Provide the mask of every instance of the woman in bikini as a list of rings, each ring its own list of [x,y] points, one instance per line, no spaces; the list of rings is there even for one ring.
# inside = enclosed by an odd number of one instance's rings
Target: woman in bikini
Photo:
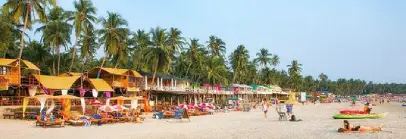
[[[338,132],[375,132],[382,131],[382,127],[378,126],[372,127],[358,126],[354,127],[347,121],[349,120],[344,120],[344,128],[340,128],[339,127]]]

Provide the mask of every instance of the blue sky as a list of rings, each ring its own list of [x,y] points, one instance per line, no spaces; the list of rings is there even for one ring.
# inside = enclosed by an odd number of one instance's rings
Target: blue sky
[[[406,58],[405,54],[406,22],[406,0],[257,0],[253,1],[243,0],[116,0],[93,0],[100,16],[106,16],[106,11],[119,12],[129,23],[129,27],[134,31],[138,29],[148,29],[158,26],[165,28],[176,27],[183,31],[183,36],[187,38],[198,38],[202,43],[207,41],[208,36],[215,35],[223,39],[227,44],[227,55],[240,44],[244,44],[248,49],[252,58],[263,47],[280,56],[281,62],[278,68],[283,70],[293,60],[298,60],[303,66],[302,74],[316,76],[322,72],[328,75],[330,79],[345,78],[357,78],[379,82],[399,82],[406,83]],[[73,0],[58,0],[59,5],[68,10],[73,10]]]

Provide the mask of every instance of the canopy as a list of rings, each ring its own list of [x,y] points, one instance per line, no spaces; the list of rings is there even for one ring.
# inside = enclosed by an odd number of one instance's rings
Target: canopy
[[[56,76],[38,75],[33,75],[42,85],[43,86],[48,89],[62,90],[66,90],[71,88],[71,87],[74,83],[74,82],[80,78],[80,76],[62,77]]]
[[[355,101],[359,101],[358,98],[354,97],[352,97],[352,100]]]
[[[111,87],[105,80],[101,79],[89,79],[89,80],[93,86],[94,86],[97,91],[104,91],[102,92],[112,91],[110,92],[114,91]]]

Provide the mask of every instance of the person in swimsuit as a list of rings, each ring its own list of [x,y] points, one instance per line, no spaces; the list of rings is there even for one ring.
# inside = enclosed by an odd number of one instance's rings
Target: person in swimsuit
[[[382,127],[380,126],[370,127],[362,126],[358,126],[354,127],[347,121],[349,120],[344,120],[344,128],[340,128],[339,127],[338,132],[375,132],[382,131]]]
[[[265,120],[267,117],[267,111],[269,107],[269,103],[267,102],[266,98],[263,98],[263,100],[262,104]]]

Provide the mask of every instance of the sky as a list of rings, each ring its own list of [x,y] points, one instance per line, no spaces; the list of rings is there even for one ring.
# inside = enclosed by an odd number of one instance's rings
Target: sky
[[[316,77],[321,73],[325,73],[333,80],[340,78],[356,78],[383,83],[387,82],[406,83],[406,53],[406,17],[406,0],[257,0],[253,1],[243,0],[93,0],[94,4],[98,10],[98,16],[106,16],[107,11],[120,13],[129,23],[129,28],[133,31],[140,29],[148,30],[159,26],[164,28],[177,27],[183,32],[183,36],[187,38],[199,38],[201,43],[205,43],[210,35],[218,36],[226,42],[227,56],[242,43],[249,51],[252,60],[260,48],[267,48],[271,53],[279,55],[281,62],[277,69],[287,69],[286,66],[293,60],[298,60],[302,65],[302,74]],[[73,10],[73,0],[59,0],[58,4],[66,10]],[[100,50],[98,56],[104,54]]]

